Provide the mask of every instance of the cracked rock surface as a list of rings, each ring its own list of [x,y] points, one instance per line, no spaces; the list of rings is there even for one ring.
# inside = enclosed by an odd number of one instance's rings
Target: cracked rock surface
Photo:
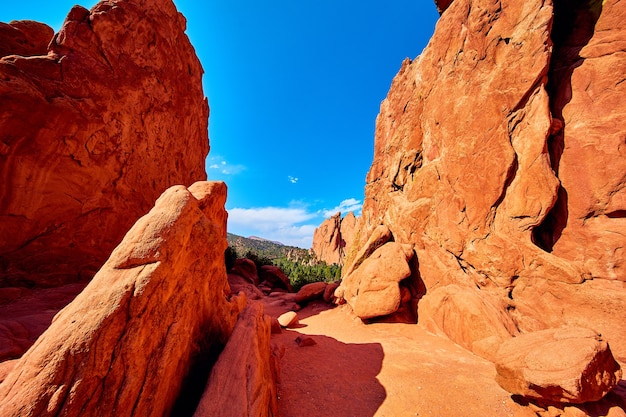
[[[209,149],[207,132],[208,106],[202,90],[202,67],[185,32],[186,21],[170,0],[113,0],[99,3],[90,11],[77,5],[71,10],[59,32],[53,36],[50,27],[32,22],[15,22],[0,27],[0,101],[0,194],[0,286],[57,286],[91,278],[137,219],[147,212],[165,189],[176,184],[188,185],[206,178],[204,162]]]
[[[624,120],[626,88],[626,31],[621,23],[626,17],[626,3],[618,1],[566,1],[456,0],[452,2],[436,2],[443,12],[430,42],[418,58],[404,61],[381,107],[376,126],[374,158],[368,175],[357,249],[363,247],[381,224],[389,228],[392,242],[411,245],[417,254],[417,267],[406,284],[419,304],[418,321],[485,357],[493,356],[493,347],[512,336],[567,324],[590,328],[602,334],[618,361],[626,362],[626,327],[620,312],[626,301],[626,272],[623,261],[626,244],[626,164]],[[359,294],[368,284],[362,280],[342,283],[348,293]],[[469,324],[464,313],[470,305],[474,317]]]

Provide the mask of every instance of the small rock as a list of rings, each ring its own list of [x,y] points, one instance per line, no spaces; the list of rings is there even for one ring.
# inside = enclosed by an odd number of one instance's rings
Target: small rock
[[[298,324],[298,317],[297,313],[293,311],[290,311],[285,313],[278,317],[278,322],[280,326],[286,328],[294,326]]]
[[[303,347],[312,346],[317,344],[315,340],[313,338],[304,336],[298,336],[295,340],[295,341],[299,347]]]

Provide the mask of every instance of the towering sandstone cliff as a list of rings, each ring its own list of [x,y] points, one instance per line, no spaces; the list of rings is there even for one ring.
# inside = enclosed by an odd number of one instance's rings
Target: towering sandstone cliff
[[[347,251],[351,246],[355,238],[355,234],[358,227],[358,221],[353,212],[349,212],[342,219],[340,211],[323,222],[314,232],[312,244],[312,250],[318,259],[325,262],[330,265],[335,264],[342,265]]]
[[[206,178],[204,163],[209,148],[207,133],[208,106],[202,91],[201,77],[203,70],[185,33],[185,20],[170,0],[115,0],[101,2],[89,11],[77,5],[71,10],[61,30],[54,37],[51,28],[32,22],[14,22],[0,26],[0,181],[0,285],[55,285],[93,276],[133,223],[150,208],[165,189],[175,184],[187,185]]]
[[[356,294],[369,285],[366,278],[355,279],[365,256],[388,240],[413,248],[416,258],[410,278],[389,284],[419,299],[418,321],[483,356],[490,356],[494,346],[513,335],[567,324],[593,328],[605,335],[617,357],[626,360],[626,329],[621,312],[626,302],[626,129],[623,122],[626,115],[626,32],[622,23],[626,17],[626,4],[617,0],[568,1],[456,0],[437,2],[442,14],[430,44],[416,60],[403,62],[377,117],[374,160],[367,177],[360,242],[361,256],[348,260],[339,294]],[[382,224],[391,231],[387,239],[365,243]]]

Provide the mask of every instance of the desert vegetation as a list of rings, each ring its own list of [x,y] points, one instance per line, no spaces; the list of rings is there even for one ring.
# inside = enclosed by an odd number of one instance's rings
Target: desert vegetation
[[[305,249],[283,245],[279,243],[257,238],[251,239],[228,233],[228,245],[225,255],[227,269],[231,268],[235,260],[239,258],[246,258],[255,262],[258,270],[264,265],[273,265],[279,267],[289,278],[291,284],[296,292],[304,285],[314,282],[332,282],[341,279],[341,266],[335,264],[329,265],[325,262],[317,260],[314,254]]]

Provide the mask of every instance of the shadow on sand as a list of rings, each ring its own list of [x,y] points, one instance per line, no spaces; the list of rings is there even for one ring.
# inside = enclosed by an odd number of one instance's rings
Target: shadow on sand
[[[314,416],[323,417],[333,417],[356,416],[364,417],[373,416],[387,396],[385,390],[376,377],[382,368],[383,352],[382,347],[379,343],[363,344],[345,344],[333,338],[321,335],[304,335],[292,330],[283,332],[282,337],[286,346],[285,355],[279,364],[281,377],[278,389],[279,416],[284,417]],[[311,338],[317,343],[313,346],[298,347],[295,340],[298,336]]]
[[[370,417],[374,415],[386,397],[386,391],[376,378],[381,370],[384,353],[380,343],[348,344],[327,336],[302,334],[295,329],[285,330],[279,335],[274,335],[273,341],[285,345],[285,353],[280,362],[280,380],[278,391],[279,417],[290,417],[314,416],[323,417],[340,417],[349,416]],[[297,337],[311,338],[317,343],[313,346],[299,347],[295,340]],[[303,316],[316,315],[319,311],[307,309]]]

